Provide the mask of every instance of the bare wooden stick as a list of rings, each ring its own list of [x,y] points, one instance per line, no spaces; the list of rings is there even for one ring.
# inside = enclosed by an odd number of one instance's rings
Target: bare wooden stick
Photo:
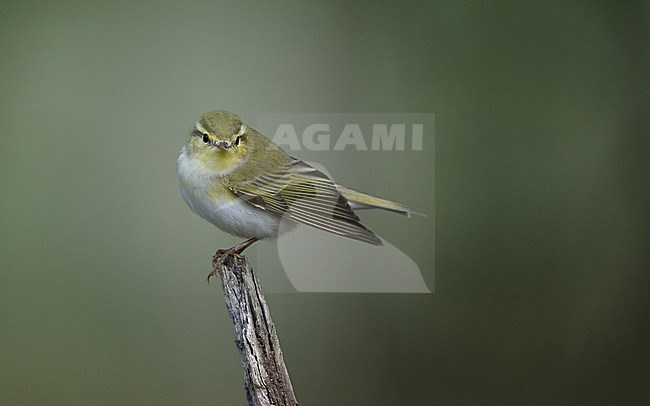
[[[275,326],[273,322],[261,288],[246,257],[225,253],[215,259],[215,271],[220,277],[224,291],[226,305],[231,316],[236,337],[236,343],[242,359],[245,378],[246,393],[249,405],[260,406],[281,405],[291,406],[298,405],[284,360]]]

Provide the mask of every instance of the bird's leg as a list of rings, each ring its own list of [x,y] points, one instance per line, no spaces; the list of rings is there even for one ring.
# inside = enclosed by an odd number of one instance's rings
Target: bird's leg
[[[212,276],[216,276],[219,266],[227,256],[232,255],[239,256],[247,248],[254,243],[260,239],[253,237],[238,244],[228,249],[221,249],[217,250],[213,257],[213,271],[207,276],[208,282]]]
[[[213,258],[213,262],[217,260],[219,257],[229,255],[239,255],[247,248],[257,241],[258,241],[258,238],[254,237],[237,244],[229,249],[220,249],[214,254]]]

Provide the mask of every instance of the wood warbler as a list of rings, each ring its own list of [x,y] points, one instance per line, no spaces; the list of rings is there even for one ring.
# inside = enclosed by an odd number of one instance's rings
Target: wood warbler
[[[362,224],[353,209],[379,208],[407,215],[415,214],[413,210],[401,204],[369,195],[334,183],[328,176],[304,162],[289,155],[268,138],[248,126],[235,114],[225,111],[207,112],[196,122],[178,156],[177,165],[183,199],[194,212],[226,232],[249,239],[223,252],[238,254],[259,239],[278,236],[281,219],[288,220],[288,224],[300,223],[338,235],[376,245],[381,245],[383,241]]]

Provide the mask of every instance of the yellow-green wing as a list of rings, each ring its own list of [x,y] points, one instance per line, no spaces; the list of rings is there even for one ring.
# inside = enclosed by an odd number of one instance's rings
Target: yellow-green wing
[[[230,188],[233,192],[251,204],[255,206],[300,223],[305,224],[335,234],[376,245],[382,245],[381,240],[371,231],[361,224],[359,217],[354,213],[345,197],[339,193],[334,183],[323,173],[299,160],[293,159],[290,163],[289,170],[281,173],[268,173],[253,179],[238,183]]]

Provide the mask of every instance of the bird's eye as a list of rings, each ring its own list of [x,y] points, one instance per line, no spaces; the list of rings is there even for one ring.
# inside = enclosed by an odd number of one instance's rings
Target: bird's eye
[[[240,142],[240,138],[242,137],[239,136],[237,137],[236,138],[234,143],[237,147],[238,146]]]
[[[203,142],[207,144],[208,142],[209,144],[210,140],[208,134],[204,133],[202,138]]]

